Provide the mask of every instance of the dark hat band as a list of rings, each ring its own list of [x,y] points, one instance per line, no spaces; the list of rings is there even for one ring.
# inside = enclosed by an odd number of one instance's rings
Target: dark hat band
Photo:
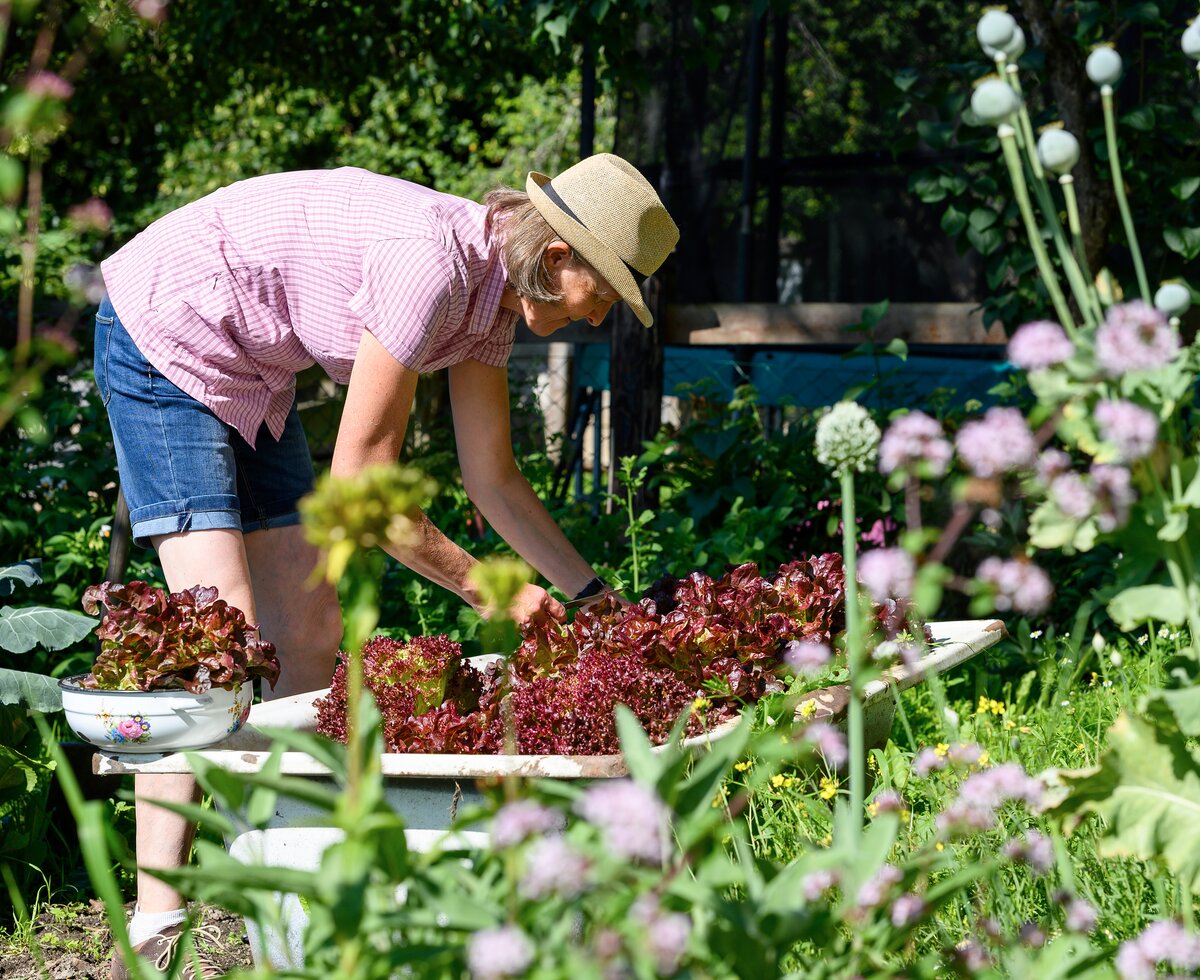
[[[565,202],[553,186],[552,181],[541,185],[541,189],[552,202],[562,211],[590,232],[592,231],[575,213]],[[639,287],[643,285],[648,276],[641,273],[622,259],[621,259]]]

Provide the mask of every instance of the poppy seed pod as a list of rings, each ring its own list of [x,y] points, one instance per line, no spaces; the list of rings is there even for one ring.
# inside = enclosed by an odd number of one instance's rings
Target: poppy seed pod
[[[1038,157],[1045,168],[1059,175],[1070,172],[1079,160],[1080,148],[1078,141],[1071,133],[1063,129],[1053,128],[1044,131],[1038,139],[1037,147]]]
[[[988,46],[1002,51],[1010,42],[1013,34],[1017,27],[1016,21],[1011,15],[1004,11],[992,8],[984,13],[977,25],[976,34],[980,43],[986,50]]]
[[[1097,47],[1087,58],[1085,69],[1089,78],[1095,85],[1114,85],[1120,79],[1123,68],[1121,57],[1112,47]]]
[[[1190,292],[1184,284],[1177,282],[1168,282],[1162,284],[1156,292],[1154,298],[1154,306],[1168,317],[1180,317],[1190,308],[1191,302]]]
[[[1026,49],[1026,39],[1023,31],[1019,25],[1015,25],[1013,32],[1008,43],[998,47],[987,44],[982,45],[984,52],[994,60],[999,54],[1003,54],[1008,61],[1014,62],[1022,56]]]
[[[1192,60],[1200,61],[1200,20],[1194,20],[1183,33],[1181,40],[1181,47],[1185,55]]]
[[[995,125],[1002,122],[1018,109],[1020,102],[1019,98],[1010,86],[1001,79],[991,78],[982,82],[976,87],[971,99],[971,108],[983,123]]]

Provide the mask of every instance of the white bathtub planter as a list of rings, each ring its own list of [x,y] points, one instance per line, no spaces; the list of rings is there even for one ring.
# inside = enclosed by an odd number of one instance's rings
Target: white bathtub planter
[[[457,840],[476,845],[486,844],[486,832],[459,829],[451,840],[447,833],[459,806],[485,802],[475,783],[507,777],[570,779],[604,779],[628,775],[623,756],[494,755],[387,753],[380,760],[388,802],[405,821],[409,848],[420,853]],[[896,666],[868,685],[863,695],[867,746],[884,743],[890,731],[895,709],[894,694],[965,662],[1004,637],[1004,626],[996,619],[930,623],[934,643],[929,653],[912,667]],[[265,829],[245,832],[227,842],[231,855],[243,862],[303,870],[317,869],[323,851],[342,837],[341,830],[318,824],[323,815],[307,803],[279,797],[274,816]],[[317,718],[314,702],[329,692],[324,690],[254,705],[243,729],[221,743],[199,753],[209,762],[236,773],[258,771],[268,759],[270,742],[259,727],[315,731]],[[280,895],[284,933],[260,936],[254,924],[247,922],[256,964],[282,968],[302,965],[303,932],[308,918],[295,896]],[[106,751],[96,755],[97,774],[174,773],[191,771],[183,754],[148,756]],[[806,699],[817,701],[816,717],[837,722],[843,717],[848,698],[847,684],[814,690]],[[305,753],[283,752],[280,774],[328,780],[329,770]],[[686,740],[685,745],[701,746],[735,728],[736,718],[704,734]]]

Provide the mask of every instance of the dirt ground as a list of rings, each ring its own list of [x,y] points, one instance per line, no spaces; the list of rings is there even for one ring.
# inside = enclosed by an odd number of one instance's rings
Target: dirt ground
[[[0,980],[110,980],[109,964],[112,946],[111,936],[102,905],[95,901],[90,905],[45,906],[35,922],[33,942],[27,946],[14,943],[12,937],[0,937]],[[252,959],[242,919],[223,910],[193,906],[193,912],[200,917],[202,924],[214,926],[221,937],[215,949],[207,947],[203,950],[223,971],[252,967]]]

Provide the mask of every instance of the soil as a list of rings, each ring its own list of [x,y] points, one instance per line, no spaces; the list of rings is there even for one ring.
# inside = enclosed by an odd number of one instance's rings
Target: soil
[[[33,925],[33,942],[26,945],[16,943],[13,937],[0,935],[0,980],[109,980],[112,939],[102,903],[94,901],[87,905],[44,906]],[[202,925],[214,926],[221,940],[214,946],[205,945],[202,950],[224,971],[253,967],[253,963],[242,918],[224,910],[193,904],[192,910]]]

